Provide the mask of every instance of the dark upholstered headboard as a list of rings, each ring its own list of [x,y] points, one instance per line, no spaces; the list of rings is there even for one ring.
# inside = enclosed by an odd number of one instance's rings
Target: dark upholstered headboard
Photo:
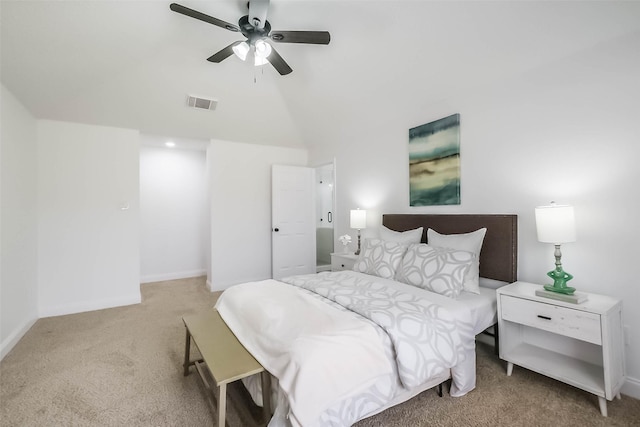
[[[442,234],[451,234],[472,232],[483,227],[487,228],[480,256],[480,276],[501,281],[512,282],[517,281],[517,258],[518,244],[517,215],[485,214],[454,214],[450,215],[440,214],[383,214],[382,224],[389,229],[397,231],[406,231],[420,227],[424,227],[422,242],[426,242],[427,229],[430,228]]]

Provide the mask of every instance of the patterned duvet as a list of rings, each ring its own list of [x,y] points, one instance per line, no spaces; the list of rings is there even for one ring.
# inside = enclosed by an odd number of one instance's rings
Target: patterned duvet
[[[270,426],[302,425],[345,426],[376,413],[394,403],[403,395],[411,396],[411,391],[421,391],[426,384],[433,385],[433,379],[452,377],[451,396],[462,396],[475,387],[475,338],[470,311],[457,301],[401,283],[351,271],[288,277],[282,281],[295,288],[295,293],[274,281],[257,282],[233,287],[223,293],[217,305],[221,315],[239,339],[262,365],[279,380],[278,408]],[[322,322],[323,316],[342,316],[350,316],[330,327],[331,322]],[[282,292],[282,296],[265,303],[267,289]],[[255,381],[246,381],[247,387],[253,396],[258,392]],[[332,367],[345,370],[343,374],[333,375]],[[370,363],[359,377],[358,372],[366,363]],[[348,336],[356,331],[358,339]],[[307,354],[302,365],[300,355]],[[313,398],[306,399],[307,393],[313,393]],[[287,302],[290,294],[296,300]],[[317,310],[323,315],[311,314]]]

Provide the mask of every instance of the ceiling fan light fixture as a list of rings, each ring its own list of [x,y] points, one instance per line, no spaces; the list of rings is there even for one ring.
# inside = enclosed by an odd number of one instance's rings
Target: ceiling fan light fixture
[[[255,42],[255,55],[263,58],[267,58],[271,53],[272,52],[272,48],[269,43],[265,42],[265,41],[260,39]]]
[[[255,42],[254,49],[255,50],[254,55],[254,65],[259,66],[264,65],[268,63],[268,58],[272,51],[270,44],[261,39],[260,39]]]
[[[242,42],[234,46],[233,47],[232,49],[235,55],[243,61],[245,61],[250,48],[247,42]]]
[[[268,59],[266,58],[260,57],[256,55],[254,61],[254,65],[257,66],[261,66],[266,64],[269,63]]]

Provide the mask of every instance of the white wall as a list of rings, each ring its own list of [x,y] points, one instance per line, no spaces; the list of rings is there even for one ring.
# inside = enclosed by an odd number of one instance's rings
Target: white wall
[[[139,279],[139,136],[138,131],[43,120],[38,122],[38,152],[37,159],[38,181],[38,247],[39,313],[43,317],[104,308],[140,302]]]
[[[536,242],[534,207],[553,200],[574,205],[576,210],[578,242],[563,245],[563,267],[575,276],[571,284],[581,290],[611,295],[623,300],[624,322],[630,329],[630,345],[625,347],[628,380],[622,392],[640,397],[640,312],[635,306],[640,299],[637,270],[638,256],[640,196],[640,169],[637,164],[640,154],[640,136],[637,123],[640,116],[640,71],[639,40],[636,36],[600,46],[492,86],[452,94],[445,99],[430,99],[422,94],[418,84],[411,98],[384,107],[363,105],[362,114],[352,119],[351,123],[312,135],[311,163],[319,163],[336,156],[337,221],[338,235],[355,232],[348,228],[348,210],[357,207],[368,208],[368,225],[377,228],[382,213],[514,213],[519,215],[519,279],[539,283],[547,281],[545,273],[553,268],[553,246]],[[409,208],[407,139],[409,128],[453,114],[461,113],[462,204],[458,206]]]
[[[0,230],[0,359],[4,357],[38,318],[37,271],[37,186],[36,153],[37,146],[36,121],[22,105],[4,86],[0,85],[0,111],[1,125],[0,147],[1,176],[0,203],[1,207]]]
[[[225,289],[231,285],[244,282],[271,278],[271,166],[275,164],[305,166],[308,160],[307,150],[220,141],[212,141],[207,156],[210,177],[211,215],[211,264],[208,273],[208,286],[213,290]]]
[[[161,142],[165,139],[145,135],[142,140],[143,144],[140,150],[140,209],[141,239],[140,243],[141,275],[141,282],[150,282],[188,277],[202,276],[206,274],[206,264],[208,224],[206,157],[206,151],[190,149],[170,148],[162,146],[147,146],[151,139]]]

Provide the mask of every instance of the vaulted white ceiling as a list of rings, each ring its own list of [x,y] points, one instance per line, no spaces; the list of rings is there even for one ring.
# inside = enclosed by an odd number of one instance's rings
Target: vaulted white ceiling
[[[257,68],[232,56],[219,64],[208,63],[206,58],[234,41],[242,39],[242,35],[169,11],[170,1],[0,1],[1,34],[1,82],[38,118],[138,129],[145,133],[178,137],[214,139],[287,146],[304,146],[325,128],[364,123],[372,113],[392,115],[414,110],[453,94],[486,85],[527,72],[617,38],[637,37],[640,32],[640,2],[476,1],[338,1],[272,0],[268,18],[275,30],[328,30],[333,38],[328,46],[273,43],[295,72],[282,77],[269,65]],[[231,0],[204,1],[176,0],[180,4],[232,23],[247,12],[247,1]],[[217,99],[219,105],[215,111],[192,110],[184,105],[188,94]]]

